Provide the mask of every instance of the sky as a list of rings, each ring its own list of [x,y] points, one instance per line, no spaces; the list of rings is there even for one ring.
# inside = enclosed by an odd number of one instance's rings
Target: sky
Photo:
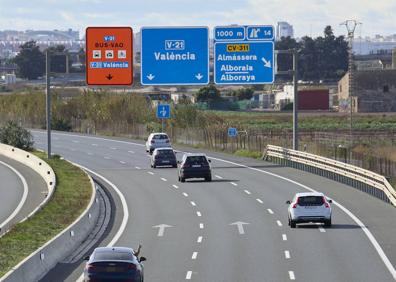
[[[51,30],[55,29],[64,30],[69,28],[79,30],[82,35],[87,26],[131,26],[136,32],[143,26],[207,26],[211,28],[218,25],[238,24],[243,25],[275,25],[279,21],[286,21],[293,25],[296,38],[306,35],[315,37],[323,34],[325,25],[332,25],[335,35],[346,35],[346,27],[339,24],[346,20],[353,19],[362,23],[356,31],[356,36],[372,36],[376,34],[387,35],[396,34],[396,0],[244,0],[144,0],[140,1],[132,0],[18,0],[0,0],[0,30],[13,29],[13,30],[40,29]]]

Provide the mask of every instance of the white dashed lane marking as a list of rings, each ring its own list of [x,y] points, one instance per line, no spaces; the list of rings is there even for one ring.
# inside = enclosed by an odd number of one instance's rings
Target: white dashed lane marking
[[[200,229],[203,229],[204,228],[204,224],[202,223],[199,224]]]
[[[200,211],[197,211],[196,213],[198,217],[201,217],[202,215]]]
[[[192,206],[196,206],[196,203],[193,201],[190,202]]]
[[[238,184],[234,182],[230,182],[230,184],[232,184],[234,186],[238,186]]]
[[[281,221],[277,220],[277,224],[278,226],[282,226],[282,225]]]
[[[282,239],[283,241],[287,241],[287,235],[286,234],[282,234]]]
[[[199,236],[197,240],[197,243],[201,243],[203,238],[202,236]]]
[[[249,195],[251,194],[251,192],[247,190],[244,190],[245,193]]]
[[[129,153],[134,154],[136,152],[132,151],[128,151]]]
[[[193,252],[192,257],[191,259],[194,260],[197,258],[198,252]]]
[[[184,192],[183,191],[183,195],[186,197],[188,197],[188,194]]]
[[[122,161],[119,162],[122,164],[126,164],[126,162]]]
[[[285,250],[284,253],[286,259],[290,259],[290,252],[287,250]]]
[[[224,178],[218,175],[215,175],[215,177],[219,179],[223,179]]]
[[[165,178],[161,178],[162,181],[166,182],[168,180]]]
[[[186,280],[191,280],[192,275],[192,271],[188,271],[186,275]]]
[[[268,213],[273,214],[275,213],[270,209],[267,209]]]
[[[261,204],[263,204],[263,201],[261,199],[257,199],[255,200]]]
[[[173,184],[172,186],[176,189],[180,188],[178,186]]]
[[[136,166],[134,167],[138,170],[142,169],[140,167]]]
[[[151,175],[154,175],[154,173],[150,171],[146,172]]]
[[[295,280],[295,276],[293,271],[289,271],[289,279],[291,280]]]

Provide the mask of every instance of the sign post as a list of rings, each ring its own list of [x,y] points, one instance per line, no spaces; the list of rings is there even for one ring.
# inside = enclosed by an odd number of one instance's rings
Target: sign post
[[[87,85],[110,85],[114,86],[119,85],[132,85],[133,81],[133,33],[131,27],[88,27],[86,30],[86,81]]]
[[[141,30],[141,85],[205,85],[209,83],[209,34],[207,27],[143,27]]]
[[[162,132],[164,132],[164,123],[165,119],[169,119],[170,117],[170,105],[168,104],[158,104],[156,114],[157,118],[161,119],[162,127]]]
[[[219,85],[236,84],[243,84],[247,85],[256,84],[272,84],[274,81],[274,30],[273,26],[223,26],[214,28],[214,82]]]

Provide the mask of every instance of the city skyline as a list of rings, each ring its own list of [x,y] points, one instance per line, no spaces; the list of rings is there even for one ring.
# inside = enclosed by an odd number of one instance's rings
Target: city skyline
[[[298,2],[287,0],[272,1],[252,0],[244,1],[228,0],[218,0],[202,5],[201,1],[194,0],[190,1],[175,0],[163,1],[148,0],[143,2],[132,1],[128,2],[117,0],[112,1],[110,10],[105,0],[73,0],[66,2],[59,2],[54,0],[32,1],[18,1],[0,0],[0,30],[66,30],[70,28],[80,31],[80,36],[84,35],[85,28],[89,26],[131,26],[136,32],[143,26],[172,26],[176,25],[207,26],[211,28],[217,25],[243,24],[270,24],[276,26],[277,21],[285,21],[293,25],[295,37],[309,36],[316,37],[322,35],[325,25],[332,25],[335,35],[346,35],[345,26],[339,24],[347,19],[355,19],[364,24],[357,29],[356,36],[373,37],[377,34],[381,34],[385,36],[395,34],[396,28],[392,14],[396,14],[396,2],[387,0],[369,1],[348,0],[344,1],[338,0],[302,0]]]

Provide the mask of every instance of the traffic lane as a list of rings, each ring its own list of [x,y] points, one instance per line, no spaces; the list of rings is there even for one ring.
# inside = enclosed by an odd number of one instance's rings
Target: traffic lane
[[[315,281],[319,279],[329,281],[339,281],[341,276],[343,281],[393,281],[391,276],[378,254],[360,227],[346,214],[333,204],[333,228],[319,228],[314,224],[301,225],[300,228],[287,230],[286,234],[293,246],[297,247],[295,258],[305,258],[295,266],[296,277],[302,275],[306,281]],[[261,175],[245,169],[235,168],[217,169],[217,173],[227,178],[233,176],[238,175],[242,178],[238,183],[241,195],[249,186],[250,198],[258,204],[257,199],[261,200],[264,206],[269,206],[275,217],[287,225],[287,206],[284,201],[292,198],[293,194],[306,190],[296,185],[264,174]],[[347,263],[349,267],[337,272],[330,266],[339,267]],[[306,269],[312,269],[308,273]],[[347,280],[349,276],[353,280]]]
[[[4,222],[14,211],[18,204],[22,198],[24,188],[22,183],[18,176],[10,169],[6,166],[0,163],[0,178],[2,181],[2,185],[0,185],[0,224]],[[7,163],[7,160],[0,155],[0,161]]]
[[[12,219],[11,224],[15,224],[21,221],[27,216],[44,200],[48,193],[47,185],[42,177],[37,173],[33,170],[27,166],[21,163],[1,155],[0,156],[0,160],[8,164],[14,168],[23,175],[26,180],[28,187],[28,192],[26,200],[24,204],[18,214]],[[21,199],[23,191],[21,180],[14,174],[13,182],[15,186],[3,185],[9,182],[5,182],[0,186],[1,191],[1,195],[0,199],[1,203],[0,208],[3,209],[3,205],[10,207],[11,205],[11,210],[15,209]],[[0,216],[4,216],[2,212]]]
[[[202,222],[204,226],[202,233],[203,239],[201,244],[197,244],[198,257],[195,265],[192,265],[194,281],[286,281],[288,277],[288,265],[283,256],[284,248],[282,240],[282,228],[277,225],[276,220],[265,212],[264,207],[255,204],[250,198],[240,194],[236,187],[232,185],[227,181],[215,180],[211,182],[189,180],[179,186],[196,200],[196,209],[202,211]]]

